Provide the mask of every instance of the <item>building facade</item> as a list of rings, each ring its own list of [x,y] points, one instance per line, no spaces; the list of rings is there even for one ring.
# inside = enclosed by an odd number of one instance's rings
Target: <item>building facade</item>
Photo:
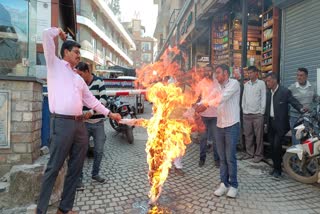
[[[95,0],[91,1],[83,0],[76,0],[77,22],[77,40],[81,45],[81,53],[82,59],[90,64],[93,71],[104,69],[110,66],[116,65],[128,67],[133,67],[133,61],[130,55],[130,50],[135,50],[135,43],[126,31],[123,26],[112,12],[108,6],[108,1],[104,0]]]
[[[319,88],[320,84],[320,55],[318,54],[320,51],[320,22],[318,21],[320,18],[320,1],[314,0],[276,0],[274,4],[281,9],[281,16],[282,18],[281,23],[282,27],[281,32],[280,71],[281,70],[280,76],[284,85],[288,86],[296,81],[296,74],[297,68],[304,67],[309,70],[309,81],[318,86],[318,95],[320,92]]]
[[[199,66],[205,62],[215,65],[223,63],[229,65],[232,70],[241,73],[241,79],[247,80],[246,70],[248,66],[255,65],[260,69],[262,77],[271,72],[277,73],[283,85],[287,86],[295,81],[297,68],[304,67],[309,69],[309,75],[315,84],[320,84],[320,58],[318,53],[320,49],[319,35],[320,25],[318,21],[319,17],[320,2],[315,0],[245,0],[241,1],[229,0],[213,0],[161,1],[153,0],[159,6],[157,27],[154,36],[158,41],[158,52],[156,56],[156,60],[160,59],[166,49],[170,46],[177,46],[186,56],[181,64],[184,70]]]
[[[131,22],[123,23],[123,24],[127,30],[130,34],[135,43],[136,47],[136,50],[131,50],[130,53],[132,57],[133,61],[134,68],[139,68],[145,64],[148,64],[153,63],[154,55],[154,48],[155,42],[154,38],[144,36],[145,31],[145,27],[141,25],[141,20],[137,19],[133,19]]]

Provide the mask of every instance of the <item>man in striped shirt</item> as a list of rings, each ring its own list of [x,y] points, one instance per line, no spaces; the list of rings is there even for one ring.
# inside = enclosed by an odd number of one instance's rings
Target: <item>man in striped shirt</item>
[[[92,135],[94,143],[94,160],[91,175],[92,175],[92,179],[98,181],[96,182],[104,183],[105,179],[99,175],[101,161],[103,156],[104,146],[106,138],[104,127],[104,120],[105,116],[85,106],[83,108],[85,123],[88,133],[88,141]],[[88,64],[83,62],[78,62],[80,63],[76,66],[77,72],[84,80],[88,86],[90,91],[103,105],[107,105],[107,98],[104,83],[102,79],[92,74],[89,70]],[[79,180],[78,189],[83,189],[83,182],[82,184],[83,173],[81,173],[80,182]]]
[[[221,90],[221,100],[219,105],[217,109],[217,149],[220,160],[220,175],[221,183],[218,189],[213,193],[217,196],[221,196],[227,194],[228,197],[235,198],[238,190],[237,171],[236,146],[238,142],[239,138],[239,134],[240,128],[239,124],[240,120],[240,86],[237,80],[230,79],[230,71],[228,65],[223,64],[216,67],[216,78],[220,84]]]

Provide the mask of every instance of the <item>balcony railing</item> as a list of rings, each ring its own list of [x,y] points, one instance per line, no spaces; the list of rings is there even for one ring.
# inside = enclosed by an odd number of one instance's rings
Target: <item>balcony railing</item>
[[[87,18],[91,20],[97,27],[115,43],[118,47],[120,49],[125,53],[128,54],[128,49],[124,49],[120,43],[118,43],[117,39],[114,37],[112,37],[111,32],[106,30],[104,26],[98,23],[97,21],[91,12],[86,10],[77,10],[77,15],[79,15]]]

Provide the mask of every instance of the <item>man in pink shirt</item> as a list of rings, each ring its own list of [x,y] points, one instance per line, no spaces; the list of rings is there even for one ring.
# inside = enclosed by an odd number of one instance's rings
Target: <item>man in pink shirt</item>
[[[92,109],[117,121],[121,119],[121,115],[112,113],[99,102],[92,94],[84,81],[76,72],[74,68],[80,61],[80,44],[71,40],[66,40],[66,34],[61,28],[51,28],[43,31],[43,45],[47,68],[47,81],[48,89],[49,107],[51,114],[51,128],[50,157],[44,174],[40,193],[37,208],[37,214],[46,213],[49,201],[56,178],[65,160],[69,155],[68,166],[68,171],[65,179],[63,192],[61,197],[61,201],[57,213],[59,214],[64,213],[73,214],[72,210],[75,197],[77,183],[82,169],[87,149],[88,136],[82,115],[82,109],[84,105]],[[58,36],[64,41],[60,52],[62,59],[59,59],[55,54],[56,47],[53,39]]]
[[[204,103],[208,102],[211,98],[211,94],[215,92],[218,87],[218,83],[216,79],[212,77],[213,75],[213,68],[211,64],[207,64],[203,69],[205,69],[202,71],[204,76],[202,80],[197,84],[197,90],[200,91],[196,94],[200,94],[201,98],[200,102],[198,103],[196,108],[196,112],[200,114],[202,120],[205,125],[206,129],[205,133],[201,135],[200,144],[200,156],[199,167],[203,167],[205,163],[208,146],[213,146],[213,157],[215,162],[215,166],[219,169],[220,164],[216,146],[217,115],[217,111],[216,107],[212,106],[205,106]]]

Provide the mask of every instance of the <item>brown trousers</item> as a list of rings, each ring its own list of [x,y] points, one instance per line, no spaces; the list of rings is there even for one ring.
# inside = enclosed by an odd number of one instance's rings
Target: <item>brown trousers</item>
[[[263,141],[263,127],[264,119],[263,115],[259,114],[244,114],[243,117],[243,130],[245,137],[246,151],[248,155],[257,159],[263,159],[263,146],[264,148]],[[254,139],[254,135],[256,138],[256,148],[255,150]]]

